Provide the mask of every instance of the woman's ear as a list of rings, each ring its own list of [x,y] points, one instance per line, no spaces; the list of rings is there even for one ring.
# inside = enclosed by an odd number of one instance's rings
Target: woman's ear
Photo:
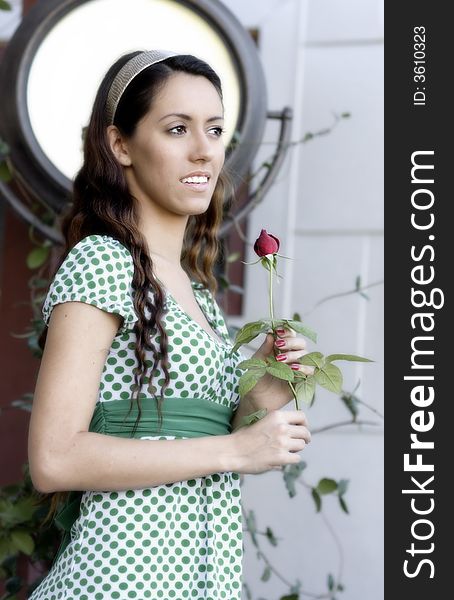
[[[110,148],[112,152],[118,161],[122,166],[131,166],[132,162],[129,154],[127,145],[116,126],[110,125],[107,129],[107,134]]]

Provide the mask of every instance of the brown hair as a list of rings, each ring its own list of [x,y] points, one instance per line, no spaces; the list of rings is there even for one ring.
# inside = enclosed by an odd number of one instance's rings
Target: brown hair
[[[138,228],[138,215],[133,197],[128,189],[123,169],[110,150],[107,134],[106,98],[112,81],[122,66],[140,52],[133,52],[123,56],[112,65],[102,80],[95,99],[90,119],[84,135],[84,163],[74,179],[72,200],[59,220],[64,242],[57,266],[53,270],[53,277],[72,247],[89,234],[111,235],[129,250],[134,264],[133,288],[134,292],[134,306],[138,319],[134,327],[136,338],[135,354],[138,366],[134,370],[134,390],[139,411],[132,435],[141,417],[140,397],[147,396],[140,392],[147,375],[146,351],[151,351],[154,359],[150,372],[148,391],[155,395],[152,390],[153,372],[160,360],[165,377],[157,403],[160,424],[162,428],[162,405],[164,393],[170,382],[168,368],[167,335],[162,323],[165,294],[153,272],[153,263],[147,251],[145,240]],[[233,198],[232,179],[224,167],[219,176],[209,207],[205,213],[189,217],[184,237],[181,259],[182,265],[191,277],[203,283],[214,295],[217,291],[217,281],[212,272],[221,249],[218,234],[224,214],[225,201]],[[156,95],[171,75],[179,71],[206,77],[215,87],[222,101],[222,91],[220,79],[207,63],[191,55],[177,55],[146,68],[132,80],[121,97],[115,115],[114,124],[127,137],[133,135],[138,122],[149,110]],[[40,505],[51,499],[51,507],[42,525],[49,521],[69,492],[41,493]],[[159,351],[154,347],[152,336],[156,329],[160,335]],[[48,332],[46,326],[39,341],[43,350]],[[154,304],[147,293],[150,287],[154,290]],[[145,316],[146,308],[151,315],[148,320]],[[130,408],[131,412],[134,398],[133,392]]]

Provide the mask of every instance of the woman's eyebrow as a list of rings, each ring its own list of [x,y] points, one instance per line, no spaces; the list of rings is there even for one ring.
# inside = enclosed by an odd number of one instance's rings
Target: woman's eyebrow
[[[185,120],[192,121],[192,117],[186,114],[182,113],[171,113],[162,117],[158,122],[159,122],[168,117],[172,116],[176,116],[180,118],[187,119]],[[211,122],[219,120],[224,120],[224,117],[220,116],[215,116],[208,118],[206,122]]]

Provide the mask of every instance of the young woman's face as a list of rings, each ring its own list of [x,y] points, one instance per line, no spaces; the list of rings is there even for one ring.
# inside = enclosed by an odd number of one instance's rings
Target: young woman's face
[[[223,111],[221,100],[216,89],[210,81],[204,77],[179,72],[169,78],[155,99],[149,112],[139,123],[133,136],[125,141],[129,164],[126,169],[126,177],[132,194],[142,202],[152,202],[167,210],[180,215],[201,214],[207,210],[220,172],[225,159],[225,151],[222,137]],[[197,171],[209,177],[207,181],[198,177],[190,183],[184,180]]]

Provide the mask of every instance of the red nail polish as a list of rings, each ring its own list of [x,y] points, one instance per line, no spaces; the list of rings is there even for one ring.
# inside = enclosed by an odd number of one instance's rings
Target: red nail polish
[[[291,365],[291,368],[295,370],[299,370],[300,366],[300,364],[299,363],[295,363]]]
[[[275,340],[275,345],[279,347],[281,347],[285,345],[285,341],[283,340],[277,340],[276,342]]]
[[[286,359],[286,355],[284,354],[278,354],[275,358],[277,359],[275,360],[282,361]]]
[[[276,333],[278,333],[280,335],[284,335],[285,333],[285,329],[276,329]]]

